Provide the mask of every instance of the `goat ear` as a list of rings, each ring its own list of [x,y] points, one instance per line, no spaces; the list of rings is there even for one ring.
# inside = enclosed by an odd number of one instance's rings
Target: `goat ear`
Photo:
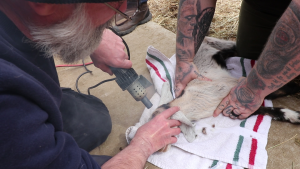
[[[40,3],[36,3],[28,1],[28,3],[32,10],[36,13],[41,16],[47,16],[52,14],[53,12],[54,14],[55,8],[55,4]]]

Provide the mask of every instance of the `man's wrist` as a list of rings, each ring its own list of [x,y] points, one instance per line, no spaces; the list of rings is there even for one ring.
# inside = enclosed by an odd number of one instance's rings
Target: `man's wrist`
[[[134,138],[133,139],[128,146],[128,147],[132,149],[141,155],[146,159],[152,154],[154,153],[152,146],[149,142],[150,141],[146,141],[142,139],[138,139],[138,140]]]
[[[270,93],[268,90],[256,88],[257,89],[253,89],[253,87],[250,87],[254,84],[250,83],[252,82],[248,80],[248,77],[246,77],[245,82],[246,87],[247,87],[252,91],[255,96],[260,98],[263,99]]]

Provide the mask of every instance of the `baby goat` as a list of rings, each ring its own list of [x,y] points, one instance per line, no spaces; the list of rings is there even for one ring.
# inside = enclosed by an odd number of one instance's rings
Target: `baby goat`
[[[189,121],[197,121],[200,119],[212,116],[214,111],[222,100],[238,82],[238,80],[230,75],[227,69],[225,59],[233,56],[237,56],[237,53],[235,49],[235,42],[222,40],[210,37],[206,37],[199,49],[194,59],[194,62],[200,73],[213,81],[192,80],[186,87],[181,96],[170,102],[157,108],[152,117],[170,107],[176,106],[180,107],[180,113],[184,115]],[[282,108],[265,107],[261,107],[253,114],[269,114],[274,120],[287,121],[294,123],[300,123],[300,112]],[[267,96],[266,99],[273,99],[295,93],[300,91],[300,87],[294,83],[290,82],[278,90]],[[187,127],[181,126],[181,129],[188,141],[192,141],[196,138],[187,135],[196,134]],[[166,149],[161,150],[165,151]]]

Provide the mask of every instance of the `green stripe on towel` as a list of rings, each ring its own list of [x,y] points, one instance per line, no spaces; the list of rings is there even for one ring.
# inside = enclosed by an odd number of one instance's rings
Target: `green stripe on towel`
[[[238,142],[234,155],[233,162],[236,164],[239,160],[239,154],[241,150],[242,145],[244,138],[244,137],[240,135],[239,138]]]
[[[244,120],[240,123],[240,127],[243,127],[244,129],[245,125],[247,119],[246,119]]]
[[[169,80],[170,88],[172,95],[173,97],[173,91],[172,88],[173,90],[171,76],[170,75],[167,68],[166,67],[163,61],[155,56],[150,54],[147,52],[147,55],[156,60],[162,65],[165,71],[167,79]]]
[[[217,165],[218,161],[219,160],[214,160],[211,166],[211,168]]]

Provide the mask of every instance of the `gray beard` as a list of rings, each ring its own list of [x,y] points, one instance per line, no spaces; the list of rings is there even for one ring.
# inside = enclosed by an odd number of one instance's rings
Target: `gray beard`
[[[60,58],[63,62],[68,63],[73,63],[88,56],[93,53],[100,43],[104,29],[110,25],[112,20],[111,20],[104,24],[97,27],[98,28],[93,28],[92,23],[86,15],[84,8],[84,4],[79,4],[76,8],[72,15],[66,20],[61,23],[56,24],[48,27],[44,27],[31,25],[29,27],[30,31],[35,47],[45,53],[45,57],[50,57],[54,56]]]

